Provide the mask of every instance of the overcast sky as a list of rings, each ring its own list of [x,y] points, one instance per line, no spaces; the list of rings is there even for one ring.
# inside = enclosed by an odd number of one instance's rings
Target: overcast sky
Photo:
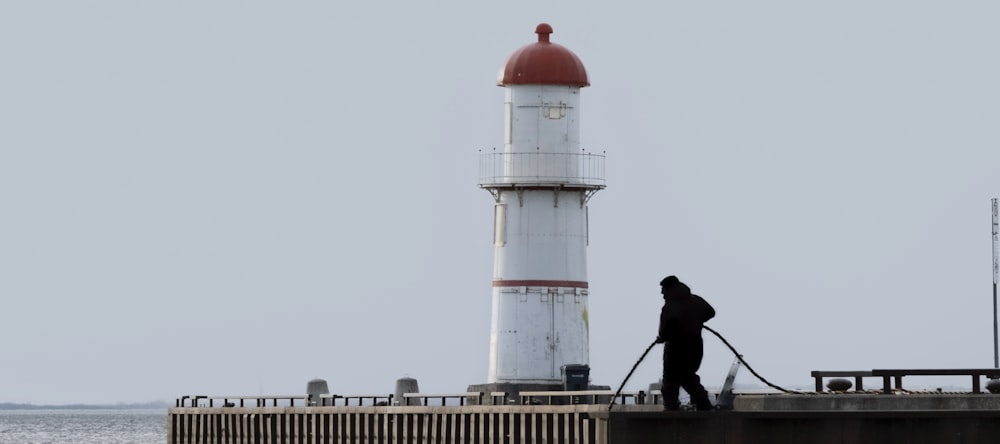
[[[553,41],[574,50],[588,68],[592,86],[582,91],[581,140],[588,151],[607,151],[607,187],[589,201],[590,361],[593,383],[616,387],[656,334],[660,278],[675,273],[719,311],[710,325],[724,334],[762,375],[779,385],[811,387],[810,371],[885,368],[993,367],[990,198],[1000,195],[1000,3],[992,0],[917,1],[905,0],[646,2],[454,2],[74,1],[3,1],[0,19],[0,402],[102,403],[168,400],[187,395],[301,394],[310,378],[326,378],[334,394],[390,393],[397,377],[414,377],[424,392],[449,393],[486,381],[493,253],[491,195],[477,187],[478,150],[503,146],[503,89],[495,86],[496,73],[511,52],[536,40],[533,30],[543,20],[554,27]],[[709,336],[701,374],[707,386],[720,386],[734,356]],[[660,376],[658,347],[626,387],[641,390]]]

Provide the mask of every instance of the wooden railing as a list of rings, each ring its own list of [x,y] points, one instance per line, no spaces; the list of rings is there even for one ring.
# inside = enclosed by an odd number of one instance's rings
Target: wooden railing
[[[815,380],[815,387],[817,392],[823,392],[823,377],[855,377],[855,391],[863,391],[863,378],[870,377],[882,378],[883,385],[881,393],[888,394],[893,393],[893,389],[902,390],[902,378],[906,376],[970,376],[972,380],[972,393],[982,393],[980,379],[986,377],[995,379],[1000,377],[1000,368],[962,368],[960,369],[884,369],[841,371],[812,371],[811,375]]]
[[[502,404],[502,400],[508,398],[508,392],[492,392],[488,394],[480,392],[459,392],[457,393],[404,393],[401,399],[396,399],[393,394],[356,394],[350,395],[322,394],[312,398],[306,395],[219,396],[197,395],[183,396],[175,400],[175,407],[220,408],[245,407],[306,407],[416,406],[483,405],[488,395],[490,404]],[[528,405],[547,404],[608,404],[615,392],[608,390],[584,390],[582,391],[527,391],[519,393],[520,403]],[[636,392],[620,392],[616,404],[644,404],[652,393],[648,394],[642,391]]]
[[[980,389],[980,378],[985,376],[991,378],[1000,378],[1000,368],[983,368],[973,369],[968,368],[964,369],[876,369],[872,370],[872,376],[883,377],[883,393],[888,394],[892,393],[892,388],[890,385],[890,380],[894,380],[896,389],[902,389],[902,378],[905,376],[971,376],[972,380],[972,393],[982,393]]]

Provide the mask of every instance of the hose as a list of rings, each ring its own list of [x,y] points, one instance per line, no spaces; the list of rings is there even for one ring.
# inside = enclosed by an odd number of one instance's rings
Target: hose
[[[639,365],[644,359],[653,347],[658,343],[655,339],[645,350],[633,366],[624,379],[615,394],[612,398],[609,404],[608,409],[610,411],[614,405],[618,397],[623,389],[625,385]]]
[[[719,333],[713,329],[707,326],[702,327],[712,333],[722,341],[735,355],[739,360],[755,377],[768,386],[785,393],[792,394],[802,394],[802,392],[787,390],[768,381],[760,375],[744,360],[742,355]]]
[[[709,327],[703,325],[704,329],[709,331],[721,340],[735,355],[739,360],[755,377],[768,386],[787,394],[803,394],[801,392],[785,389],[768,381],[759,374],[745,361],[743,357],[720,333]],[[616,392],[608,406],[608,410],[611,410],[625,385],[641,362],[643,361],[653,347],[658,343],[655,339],[645,350],[630,370]]]

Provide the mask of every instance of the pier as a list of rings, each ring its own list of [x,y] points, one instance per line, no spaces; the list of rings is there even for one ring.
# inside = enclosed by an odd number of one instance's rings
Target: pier
[[[441,394],[410,394],[405,398],[421,405],[375,405],[392,403],[392,395],[324,396],[311,406],[308,396],[281,396],[225,397],[191,396],[179,398],[168,414],[168,444],[179,444],[531,444],[774,443],[995,443],[1000,433],[1000,396],[971,393],[911,393],[884,395],[880,390],[869,393],[817,393],[798,395],[737,395],[734,411],[666,412],[651,398],[639,393],[625,393],[610,412],[606,404],[557,404],[576,399],[586,402],[596,394],[592,392],[567,392],[547,398],[530,397],[533,401],[555,403],[534,405],[469,405],[469,393]],[[472,397],[499,395],[481,393]]]

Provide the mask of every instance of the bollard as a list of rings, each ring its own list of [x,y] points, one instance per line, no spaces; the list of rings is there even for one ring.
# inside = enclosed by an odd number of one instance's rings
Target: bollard
[[[319,378],[308,381],[306,390],[307,394],[307,406],[313,406],[321,404],[321,399],[320,395],[329,394],[329,391],[327,381]]]
[[[394,404],[402,406],[410,405],[408,399],[402,395],[406,393],[419,393],[418,383],[416,379],[408,377],[397,379],[394,394]],[[419,401],[412,401],[418,403],[413,405],[419,405]]]

